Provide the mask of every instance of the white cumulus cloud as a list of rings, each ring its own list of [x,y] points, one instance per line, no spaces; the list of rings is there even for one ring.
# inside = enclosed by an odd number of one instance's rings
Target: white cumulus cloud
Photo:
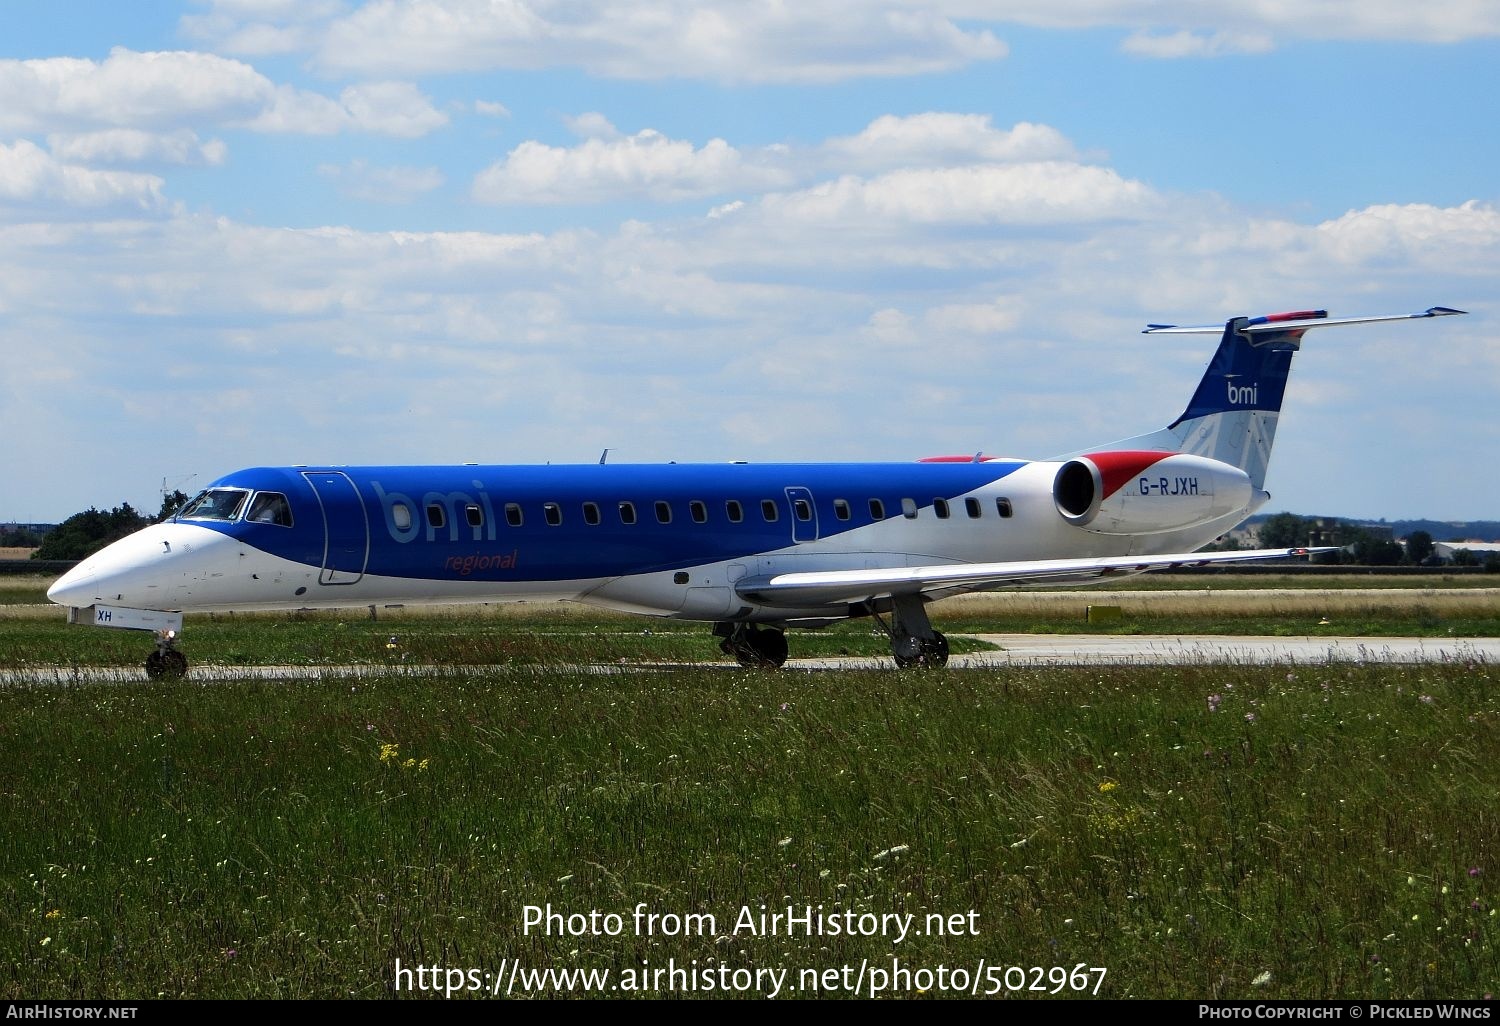
[[[1122,42],[1121,48],[1124,52],[1143,57],[1162,59],[1214,57],[1238,54],[1258,54],[1274,50],[1274,42],[1269,33],[1224,31],[1201,33],[1183,29],[1173,32],[1157,33],[1146,31],[1135,31]]]
[[[340,192],[346,196],[368,202],[395,204],[407,203],[442,186],[446,179],[437,167],[373,166],[362,160],[355,160],[346,165],[320,165],[319,173],[333,181]]]
[[[848,175],[798,192],[767,197],[764,204],[767,211],[785,220],[820,223],[901,221],[910,224],[945,224],[1002,223],[1037,225],[1143,217],[1159,208],[1159,198],[1147,185],[1124,178],[1112,169],[1059,161],[1044,161],[1015,164],[898,170],[868,179]]]
[[[632,135],[609,137],[596,119],[581,119],[595,135],[570,148],[555,147],[534,141],[521,143],[502,160],[480,172],[473,186],[474,199],[487,203],[595,203],[630,197],[666,202],[716,195],[744,188],[763,188],[788,179],[774,169],[747,162],[738,150],[721,139],[713,139],[697,148],[691,142],[670,139],[656,130],[646,129]]]
[[[163,206],[162,179],[153,175],[119,171],[100,171],[58,160],[27,139],[9,145],[0,142],[0,207],[50,205],[94,209],[118,206],[137,211],[152,211]]]
[[[205,41],[228,52],[257,56],[293,53],[314,47],[326,21],[344,13],[346,9],[341,0],[209,0],[210,11],[184,15],[180,22],[181,31],[186,37]]]
[[[1323,0],[1314,4],[1287,0],[1224,0],[1210,5],[1194,0],[1012,0],[1001,6],[987,0],[803,0],[795,4],[772,0],[382,0],[346,4],[331,0],[294,4],[214,0],[210,13],[183,18],[183,32],[224,52],[249,55],[304,52],[324,71],[354,76],[572,67],[600,77],[643,79],[683,78],[733,82],[821,82],[950,71],[1007,56],[1007,44],[996,34],[1012,23],[1066,30],[1121,29],[1125,51],[1149,57],[1209,57],[1263,52],[1279,40],[1392,40],[1446,43],[1500,36],[1500,6],[1483,0]]]
[[[1022,122],[1007,130],[995,129],[990,115],[930,112],[905,116],[887,115],[877,118],[856,135],[827,140],[820,148],[830,163],[843,169],[864,171],[894,167],[935,166],[958,164],[1070,159],[1078,155],[1070,140],[1050,126]]]
[[[1457,268],[1467,265],[1493,248],[1500,237],[1500,210],[1491,204],[1470,201],[1455,207],[1440,207],[1428,204],[1382,204],[1348,212],[1339,218],[1321,223],[1315,228],[1316,238],[1324,249],[1350,261],[1421,259],[1424,264],[1437,257],[1446,258]]]
[[[758,193],[809,186],[831,174],[847,177],[921,169],[945,169],[988,185],[997,179],[993,173],[958,168],[1056,164],[1078,168],[1076,147],[1053,127],[1023,122],[1009,129],[997,129],[988,115],[939,112],[877,118],[856,134],[807,145],[774,145],[741,150],[718,138],[699,147],[648,128],[627,136],[596,111],[564,118],[567,128],[584,141],[568,148],[526,141],[476,177],[473,193],[478,201],[492,203],[596,203],[631,198],[667,202],[739,192]],[[1108,202],[1118,191],[1114,183],[1101,181],[1088,184],[1110,186],[1101,198]],[[954,176],[932,179],[940,189]],[[952,181],[952,187],[963,189],[972,183]],[[824,184],[824,192],[840,191],[834,184]],[[1066,186],[1069,174],[1062,174],[1058,187]],[[716,208],[720,216],[732,208]]]
[[[227,146],[220,140],[202,141],[195,132],[187,129],[165,132],[121,128],[74,134],[59,133],[47,136],[48,148],[60,160],[88,164],[121,164],[222,165],[227,157]]]
[[[773,0],[640,0],[629,4],[594,0],[375,0],[348,11],[313,20],[295,11],[219,5],[211,16],[191,21],[189,31],[233,53],[281,52],[305,45],[320,68],[340,74],[421,74],[506,68],[577,67],[599,76],[636,79],[705,78],[723,81],[824,82],[866,76],[890,76],[950,70],[1007,55],[1006,45],[987,28],[962,27],[936,4],[886,0],[856,4],[830,0],[805,0],[794,5]]]
[[[346,87],[337,99],[284,85],[276,90],[273,102],[262,112],[243,123],[254,131],[325,135],[349,131],[367,132],[405,138],[420,137],[446,124],[449,117],[435,108],[414,85],[400,82],[379,82]]]
[[[185,120],[221,121],[253,114],[270,100],[275,87],[248,64],[210,54],[191,52],[140,53],[117,48],[102,62],[82,58],[62,57],[28,60],[0,60],[0,130],[18,133],[108,127],[157,128],[176,125]]]
[[[1447,43],[1500,35],[1500,8],[1483,0],[1432,0],[1420,4],[1402,0],[1217,0],[1212,5],[1195,0],[1007,0],[1002,13],[986,0],[934,0],[934,8],[955,19],[971,19],[981,24],[1002,20],[1049,28],[1088,29],[1123,27],[1172,34],[1185,29],[1206,39],[1220,33],[1321,40],[1367,40],[1374,39]]]
[[[78,134],[109,129],[170,132],[189,124],[247,125],[258,130],[301,133],[366,132],[408,138],[423,135],[447,123],[448,119],[411,83],[385,81],[361,83],[344,88],[337,99],[275,83],[246,63],[208,53],[176,51],[144,53],[115,48],[104,61],[67,57],[26,60],[0,60],[0,133],[23,135],[37,132]]]

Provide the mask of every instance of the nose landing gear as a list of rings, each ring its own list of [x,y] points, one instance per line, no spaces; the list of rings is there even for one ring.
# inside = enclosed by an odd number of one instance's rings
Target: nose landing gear
[[[148,676],[153,679],[165,678],[176,679],[185,676],[188,668],[188,662],[186,656],[176,649],[176,631],[168,629],[155,632],[157,648],[145,659],[145,669]]]

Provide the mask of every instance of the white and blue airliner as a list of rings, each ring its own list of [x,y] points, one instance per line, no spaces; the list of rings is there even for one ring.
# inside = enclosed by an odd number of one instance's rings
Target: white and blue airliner
[[[928,620],[926,605],[941,597],[1013,584],[1077,584],[1154,569],[1295,555],[1304,549],[1195,553],[1266,503],[1264,483],[1290,365],[1306,330],[1323,326],[1438,317],[1463,312],[1437,306],[1417,314],[1331,319],[1321,310],[1230,320],[1223,326],[1151,325],[1147,333],[1221,333],[1221,342],[1185,411],[1167,428],[1045,460],[943,455],[915,462],[619,465],[302,466],[244,469],[218,479],[170,518],[104,548],[62,576],[47,592],[76,622],[157,631],[158,643],[145,664],[149,675],[182,674],[188,663],[176,646],[184,612],[342,607],[380,604],[568,600],[636,613],[709,622],[724,652],[745,665],[780,666],[788,656],[785,630],[868,616],[885,628],[897,664],[943,666],[949,646]]]

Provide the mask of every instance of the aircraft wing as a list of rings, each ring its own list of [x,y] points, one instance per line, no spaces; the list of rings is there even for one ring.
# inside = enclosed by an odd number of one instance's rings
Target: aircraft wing
[[[971,590],[982,586],[1055,581],[1066,584],[1076,584],[1113,575],[1180,567],[1194,567],[1220,563],[1303,556],[1329,548],[1291,548],[1137,556],[947,564],[915,567],[851,570],[805,571],[744,578],[736,583],[736,591],[743,597],[766,605],[804,608],[826,604],[855,603],[888,596],[934,594],[956,589]]]

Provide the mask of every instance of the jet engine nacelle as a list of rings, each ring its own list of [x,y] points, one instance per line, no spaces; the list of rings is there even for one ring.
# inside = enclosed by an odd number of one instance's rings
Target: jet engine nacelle
[[[1259,506],[1270,496],[1254,487],[1244,470],[1203,456],[1147,451],[1121,451],[1086,454],[1064,462],[1055,477],[1053,491],[1056,506],[1063,519],[1076,526],[1100,534],[1150,534],[1189,528]]]

